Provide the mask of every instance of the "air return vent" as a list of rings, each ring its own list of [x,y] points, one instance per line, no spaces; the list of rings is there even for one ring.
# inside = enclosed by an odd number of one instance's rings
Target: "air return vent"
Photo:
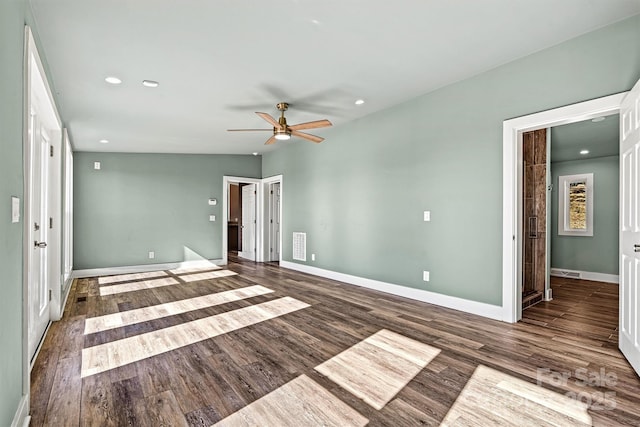
[[[557,269],[551,269],[551,275],[556,276],[562,277],[573,278],[577,279],[581,278],[581,273],[578,271],[565,270]]]
[[[306,233],[298,232],[293,232],[293,260],[306,261]]]

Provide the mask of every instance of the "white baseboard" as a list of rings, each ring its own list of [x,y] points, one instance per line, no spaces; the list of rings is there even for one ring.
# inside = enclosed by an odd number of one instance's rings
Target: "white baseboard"
[[[30,418],[28,413],[29,411],[29,395],[23,395],[20,401],[12,422],[10,427],[25,427],[29,425]]]
[[[306,265],[285,261],[281,261],[280,266],[286,268],[363,287],[380,291],[395,295],[412,299],[493,319],[503,321],[503,307],[469,300],[403,286],[360,277],[332,271]]]
[[[551,276],[560,277],[567,277],[566,275],[558,272],[554,272],[554,270],[562,272],[573,273],[577,273],[580,275],[579,279],[597,281],[611,283],[619,284],[619,275],[607,274],[603,273],[574,270],[553,267],[551,270]]]
[[[214,260],[195,260],[171,263],[151,264],[128,266],[102,268],[79,270],[73,270],[71,277],[76,278],[92,277],[122,274],[138,273],[163,270],[168,270],[180,268],[190,268],[205,267],[213,265],[218,265],[222,263],[222,259],[218,259]]]

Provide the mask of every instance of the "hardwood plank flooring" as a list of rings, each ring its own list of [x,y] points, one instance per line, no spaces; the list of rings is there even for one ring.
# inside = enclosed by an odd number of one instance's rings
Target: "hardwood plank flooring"
[[[512,325],[285,269],[272,263],[260,264],[238,261],[223,269],[210,268],[156,272],[157,276],[134,276],[105,279],[102,287],[97,278],[75,280],[62,319],[52,325],[32,370],[31,426],[170,426],[255,425],[265,426],[362,425],[376,426],[453,425],[565,425],[640,426],[640,380],[617,349],[617,285],[553,278],[554,299],[524,310],[522,322]],[[111,356],[136,359],[82,376],[83,354],[94,352],[96,358],[106,357],[97,348],[118,348]],[[228,292],[232,295],[247,287],[260,287],[273,291],[213,304],[180,305],[185,301]],[[396,375],[403,383],[390,388],[389,398],[373,400],[344,379],[352,376],[371,390]],[[303,308],[281,312],[272,305],[284,299],[298,301]],[[169,286],[149,287],[138,285],[150,280],[169,278],[178,282]],[[101,295],[101,289],[124,285],[128,291]],[[351,371],[336,381],[337,363]],[[371,339],[388,333],[395,339],[391,341]],[[416,368],[410,373],[403,364],[410,360]],[[430,350],[423,356],[416,348]]]

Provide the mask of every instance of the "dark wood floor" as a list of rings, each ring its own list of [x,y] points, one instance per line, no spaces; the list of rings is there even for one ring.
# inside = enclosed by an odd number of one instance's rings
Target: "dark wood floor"
[[[291,271],[270,263],[232,262],[228,268],[240,274],[190,283],[181,280],[179,284],[100,297],[97,278],[75,280],[62,320],[52,325],[32,371],[31,425],[74,426],[161,426],[211,426],[297,378],[308,377],[375,426],[438,425],[469,396],[472,377],[483,366],[563,395],[593,399],[589,414],[594,425],[640,425],[640,381],[616,348],[617,290],[616,285],[566,280],[554,282],[554,301],[542,303],[525,311],[523,322],[512,325]],[[373,407],[313,369],[381,330],[385,329],[441,350],[382,410]],[[289,296],[310,305],[309,307],[148,358],[82,378],[83,349],[274,300]],[[83,334],[86,319],[259,284],[275,292],[87,335]],[[521,417],[499,419],[506,425],[528,425],[530,408],[522,406]],[[609,374],[607,384],[581,385],[585,374]],[[484,400],[480,409],[498,415],[509,405]],[[597,406],[597,396],[608,395],[608,406],[601,411]],[[495,425],[495,420],[480,420],[475,425]]]

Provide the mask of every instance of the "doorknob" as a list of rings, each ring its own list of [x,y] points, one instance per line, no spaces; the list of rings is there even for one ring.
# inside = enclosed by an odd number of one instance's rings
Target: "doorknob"
[[[47,243],[45,242],[40,242],[34,241],[34,247],[37,248],[45,248],[47,247]]]
[[[634,252],[640,252],[640,244],[634,244]]]

